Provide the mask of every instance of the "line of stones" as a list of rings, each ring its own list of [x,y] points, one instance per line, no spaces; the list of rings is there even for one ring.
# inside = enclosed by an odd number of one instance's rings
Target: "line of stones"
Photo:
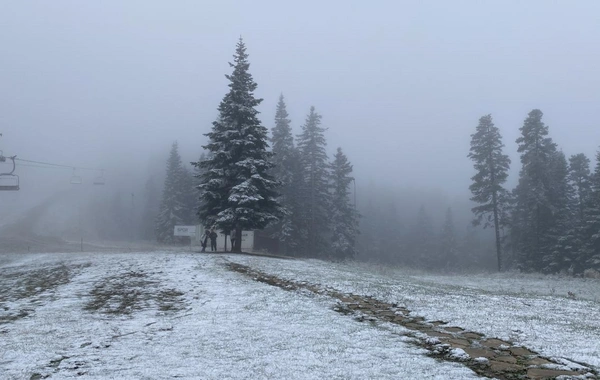
[[[575,370],[555,369],[564,365],[551,359],[543,357],[533,351],[504,340],[485,337],[481,334],[465,330],[459,327],[444,326],[447,322],[439,321],[428,322],[421,316],[411,316],[410,310],[398,305],[380,301],[372,297],[347,294],[331,289],[325,289],[311,283],[285,280],[237,263],[227,263],[229,269],[249,276],[257,281],[288,290],[306,290],[316,294],[332,297],[338,301],[335,311],[345,314],[355,315],[355,320],[375,322],[379,320],[403,326],[411,331],[405,335],[412,338],[413,343],[428,350],[430,356],[449,361],[462,363],[478,374],[483,376],[509,380],[516,379],[539,379],[570,378],[574,377],[592,379],[597,379],[598,375],[594,370],[582,364]]]

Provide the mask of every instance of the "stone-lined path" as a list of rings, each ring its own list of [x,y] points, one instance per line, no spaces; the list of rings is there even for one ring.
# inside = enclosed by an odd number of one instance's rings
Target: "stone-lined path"
[[[486,337],[481,334],[465,330],[459,327],[448,327],[444,321],[425,321],[423,317],[413,316],[409,310],[396,304],[386,303],[370,297],[342,293],[332,289],[325,289],[313,284],[285,280],[237,263],[229,263],[227,268],[251,277],[255,280],[287,290],[307,290],[316,294],[332,297],[338,301],[335,311],[354,316],[356,320],[375,322],[380,321],[400,325],[411,331],[405,335],[413,337],[413,343],[427,349],[431,356],[449,361],[460,362],[480,375],[500,379],[554,379],[559,377],[563,379],[598,379],[598,373],[587,365],[566,360],[546,358],[533,351],[508,341]]]

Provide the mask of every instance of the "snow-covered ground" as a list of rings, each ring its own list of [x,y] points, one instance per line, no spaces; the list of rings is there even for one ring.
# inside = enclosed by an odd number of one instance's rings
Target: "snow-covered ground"
[[[441,320],[455,326],[482,333],[490,337],[506,339],[533,349],[548,357],[563,357],[577,361],[583,361],[600,369],[600,281],[593,279],[580,279],[534,274],[529,275],[514,273],[444,276],[361,264],[325,264],[317,260],[299,261],[271,261],[262,259],[241,257],[234,260],[283,278],[322,284],[346,292],[362,295],[369,295],[384,301],[397,303],[430,321]],[[575,299],[569,298],[568,292],[575,293]]]
[[[284,260],[252,256],[195,254],[188,252],[142,252],[134,253],[36,254],[0,257],[0,379],[29,379],[33,376],[138,379],[186,378],[217,379],[312,379],[316,378],[339,379],[466,379],[479,377],[461,364],[444,362],[427,357],[424,350],[411,345],[402,334],[403,328],[395,325],[362,323],[332,310],[336,302],[326,297],[281,290],[226,269],[225,262],[238,262],[284,278],[320,284],[324,286],[404,304],[415,313],[431,320],[441,320],[495,337],[515,340],[550,356],[559,356],[600,366],[600,338],[599,281],[503,275],[450,277],[397,271],[359,264],[335,264],[312,260]],[[575,300],[565,297],[568,290],[578,295]]]

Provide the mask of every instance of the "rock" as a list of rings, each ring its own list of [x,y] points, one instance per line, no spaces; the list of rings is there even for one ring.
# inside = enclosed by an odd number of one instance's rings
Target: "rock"
[[[480,339],[484,336],[483,335],[478,333],[472,332],[466,332],[462,334],[463,337],[469,339]]]
[[[531,366],[540,366],[548,364],[553,364],[553,363],[545,359],[539,357],[535,357],[526,361],[526,365]]]
[[[448,342],[450,344],[454,347],[462,348],[469,347],[471,345],[469,341],[465,339],[455,338],[451,339],[449,339]]]
[[[496,356],[494,352],[490,350],[483,349],[467,347],[462,349],[470,356],[474,358],[478,357],[493,358]]]
[[[510,347],[509,350],[511,353],[512,354],[516,356],[525,356],[536,355],[536,353],[522,347]]]
[[[515,364],[517,363],[517,359],[515,357],[508,355],[504,355],[502,356],[496,356],[494,360],[507,363]]]
[[[557,370],[549,369],[531,368],[527,370],[527,376],[532,379],[549,379],[547,378],[553,379],[559,376],[571,376],[580,375],[576,372],[570,371]]]
[[[498,361],[494,359],[492,359],[489,363],[490,369],[494,372],[517,372],[523,370],[523,367],[515,364],[503,362]]]
[[[451,334],[437,331],[429,330],[431,331],[423,331],[428,335],[433,337],[449,339],[453,338],[453,334],[452,336]]]
[[[497,339],[491,338],[493,339],[490,339],[484,340],[480,342],[483,346],[490,347],[495,349],[499,349],[501,345],[502,346],[511,346],[511,344],[507,342]]]

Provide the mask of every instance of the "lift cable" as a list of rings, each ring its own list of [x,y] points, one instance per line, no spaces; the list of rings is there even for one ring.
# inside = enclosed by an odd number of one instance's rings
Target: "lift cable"
[[[59,164],[37,161],[21,159],[22,158],[15,158],[15,160],[32,164],[39,164],[48,166],[65,168],[81,170],[99,171],[103,171],[103,169],[97,168],[82,167],[76,166],[71,166]]]

